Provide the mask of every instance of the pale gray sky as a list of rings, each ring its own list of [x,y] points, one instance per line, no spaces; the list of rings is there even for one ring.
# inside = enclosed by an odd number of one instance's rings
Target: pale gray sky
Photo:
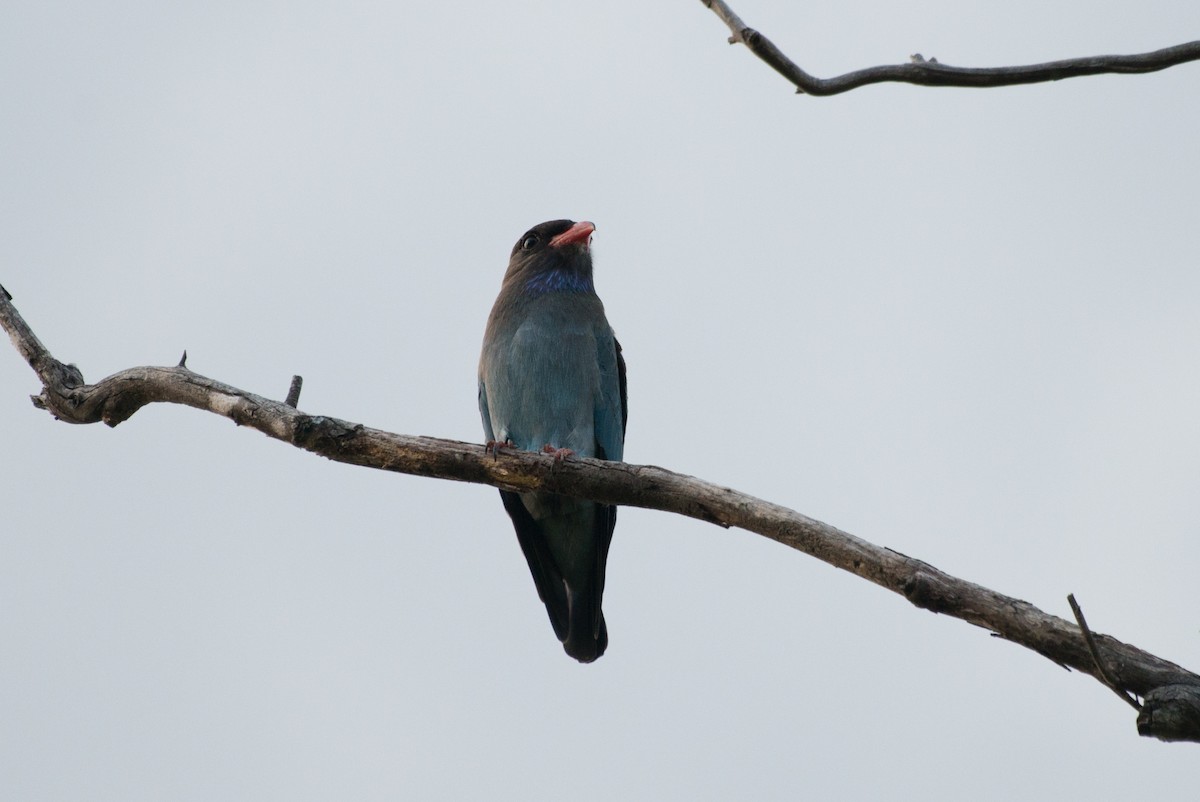
[[[1200,279],[1197,263],[1200,66],[992,91],[879,85],[829,99],[799,98],[698,3],[63,3],[10,3],[0,30],[0,279],[43,341],[92,380],[136,364],[174,364],[185,347],[196,372],[280,398],[294,372],[306,378],[301,408],[396,431],[480,441],[474,379],[480,336],[512,244],[529,225],[557,217],[594,220],[597,284],[629,361],[628,461],[661,464],[770,499],[1064,616],[1073,590],[1095,628],[1200,669],[1196,568],[1200,558]],[[756,536],[649,511],[623,509],[612,546],[605,603],[611,647],[596,665],[575,664],[554,638],[495,490],[334,465],[188,408],[148,407],[118,429],[66,426],[29,406],[35,377],[8,345],[0,349],[4,458],[0,502],[0,798],[18,800],[406,799],[1179,799],[1200,777],[1194,747],[1138,739],[1133,714],[1098,683]],[[735,9],[818,76],[925,54],[953,64],[990,66],[1156,48],[1197,38],[1200,3],[796,3],[738,0]]]

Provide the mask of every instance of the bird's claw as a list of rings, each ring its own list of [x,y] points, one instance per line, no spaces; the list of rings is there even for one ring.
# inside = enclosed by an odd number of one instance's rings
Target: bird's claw
[[[567,457],[574,455],[574,450],[567,448],[559,448],[547,443],[542,449],[542,452],[553,456],[556,463],[561,462]]]
[[[488,440],[485,444],[485,455],[491,453],[494,459],[498,459],[498,456],[502,449],[514,447],[513,441],[506,439],[502,441],[498,440]]]

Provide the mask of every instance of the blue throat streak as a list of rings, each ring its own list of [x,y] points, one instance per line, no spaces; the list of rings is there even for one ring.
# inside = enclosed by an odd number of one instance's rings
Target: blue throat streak
[[[535,296],[551,292],[570,292],[574,293],[595,292],[591,275],[583,275],[575,271],[560,269],[555,269],[537,275],[526,282],[525,288],[528,293]]]

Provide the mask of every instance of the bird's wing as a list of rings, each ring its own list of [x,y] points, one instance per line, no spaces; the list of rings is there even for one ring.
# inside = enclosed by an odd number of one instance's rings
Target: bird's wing
[[[600,388],[594,413],[594,429],[596,444],[596,456],[602,459],[618,461],[623,460],[623,447],[627,418],[626,370],[620,344],[611,334],[598,340],[598,358],[600,370]]]
[[[623,459],[623,447],[627,418],[627,398],[626,369],[620,344],[610,332],[607,337],[599,339],[599,358],[601,386],[594,417],[594,428],[596,443],[596,456],[602,459],[619,461]],[[592,587],[593,601],[597,614],[595,622],[597,640],[603,643],[608,642],[603,617],[598,613],[605,584],[607,558],[616,521],[617,507],[610,505],[596,505],[593,527],[593,540],[595,551],[595,574]]]
[[[626,367],[620,344],[614,336],[613,340],[617,357],[619,381],[619,390],[621,409],[622,431],[622,442],[623,442],[627,425],[628,413],[627,394],[626,371]]]
[[[478,404],[482,420],[483,427],[487,443],[496,440],[491,421],[486,388],[482,375],[481,375],[478,382]]]

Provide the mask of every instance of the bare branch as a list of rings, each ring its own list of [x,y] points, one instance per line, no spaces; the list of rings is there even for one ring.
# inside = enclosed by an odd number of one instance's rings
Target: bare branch
[[[746,25],[723,0],[702,0],[732,31],[729,44],[741,43],[797,87],[797,93],[824,96],[842,93],[869,84],[885,82],[901,82],[927,86],[945,86],[985,88],[1053,81],[1067,78],[1106,73],[1149,73],[1200,59],[1200,41],[1194,41],[1142,54],[1093,56],[1022,66],[987,68],[954,67],[917,55],[911,56],[911,63],[871,67],[828,79],[817,78],[804,71],[783,53],[764,35]]]
[[[549,491],[607,503],[642,507],[680,514],[725,527],[737,527],[763,535],[900,594],[917,607],[958,618],[1032,650],[1061,665],[1087,673],[1115,689],[1147,699],[1138,719],[1139,733],[1168,740],[1200,740],[1200,676],[1107,635],[1092,635],[1092,646],[1079,627],[1025,602],[955,577],[917,559],[871,543],[782,506],[705,481],[653,466],[579,458],[556,460],[554,456],[506,448],[490,455],[484,445],[390,433],[326,416],[306,414],[283,402],[271,400],[194,373],[185,367],[136,367],[114,374],[93,385],[85,384],[79,371],[52,358],[4,294],[0,292],[0,323],[44,384],[34,404],[69,422],[119,424],[149,402],[179,403],[218,414],[280,440],[336,461],[402,473],[485,484],[513,491]]]

